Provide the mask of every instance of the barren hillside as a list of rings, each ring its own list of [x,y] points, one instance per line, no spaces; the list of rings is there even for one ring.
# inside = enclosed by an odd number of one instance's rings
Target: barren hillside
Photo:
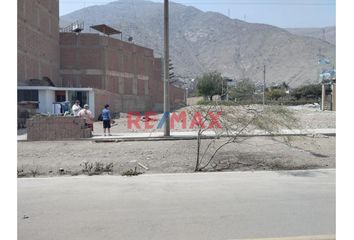
[[[295,35],[283,29],[268,25],[251,23],[232,19],[216,12],[204,12],[194,8],[175,3],[170,3],[170,53],[176,75],[187,78],[193,78],[205,72],[215,70],[220,71],[223,75],[233,78],[249,78],[256,83],[263,80],[263,64],[267,66],[267,84],[286,82],[293,86],[318,82],[318,74],[321,67],[317,64],[320,52],[334,63],[335,59],[335,45],[315,38]],[[60,17],[62,26],[77,20],[85,21],[85,31],[95,31],[89,29],[89,25],[105,23],[122,31],[125,39],[129,36],[133,37],[135,43],[154,49],[156,55],[161,55],[163,46],[163,7],[162,3],[138,0],[121,0],[104,5],[88,7]]]

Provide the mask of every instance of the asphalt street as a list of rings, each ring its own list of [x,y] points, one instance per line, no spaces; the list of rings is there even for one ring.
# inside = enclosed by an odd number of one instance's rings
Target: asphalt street
[[[156,240],[183,239],[230,239],[330,235],[335,235],[335,170],[321,170],[264,172],[230,172],[187,174],[168,174],[142,175],[135,177],[111,176],[90,176],[39,178],[18,178],[18,239],[44,240],[69,239],[81,240],[112,239],[152,239]]]

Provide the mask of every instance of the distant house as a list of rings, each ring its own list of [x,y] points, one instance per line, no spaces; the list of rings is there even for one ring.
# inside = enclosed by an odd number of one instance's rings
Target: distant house
[[[322,87],[322,94],[321,109],[323,110],[327,110],[336,111],[336,71],[335,69],[331,69],[329,70],[325,70],[320,74]]]
[[[335,82],[336,78],[336,70],[334,69],[330,69],[328,70],[323,70],[321,74],[320,75],[321,81],[322,83],[326,83]]]

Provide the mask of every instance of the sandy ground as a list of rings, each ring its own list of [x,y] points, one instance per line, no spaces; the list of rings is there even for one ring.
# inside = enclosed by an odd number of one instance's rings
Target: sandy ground
[[[62,167],[62,173],[70,175],[82,174],[83,162],[113,164],[113,174],[120,174],[136,167],[140,171],[148,173],[160,173],[193,172],[195,165],[197,144],[196,140],[180,140],[178,141],[167,141],[100,143],[89,141],[63,141],[41,142],[18,142],[18,170],[21,176],[42,175],[58,175],[58,171]],[[317,136],[291,137],[289,146],[283,139],[266,137],[252,137],[241,143],[227,145],[218,153],[206,171],[235,171],[258,170],[278,170],[324,168],[335,168],[335,137]],[[300,107],[289,107],[299,119],[302,128],[335,128],[335,112],[326,111],[324,112],[317,109],[298,106]],[[127,128],[127,119],[124,115],[116,121],[117,125],[112,128],[112,134],[118,134],[123,132],[140,131],[161,131],[163,130],[132,130]],[[215,142],[205,156],[204,163],[208,160],[213,152],[226,139],[220,139]],[[99,135],[103,133],[102,122],[96,122],[94,128],[94,134]],[[211,140],[202,140],[202,151],[208,145]],[[149,170],[140,167],[139,163],[145,165]],[[172,131],[185,130],[178,127]]]
[[[291,107],[287,107],[294,113],[294,115],[298,118],[300,127],[305,129],[308,128],[310,129],[315,128],[335,128],[336,124],[336,116],[335,112],[331,111],[322,111],[316,108],[307,107],[301,106],[295,106]],[[139,124],[142,127],[139,129],[134,126],[133,128],[128,128],[128,121],[127,114],[122,114],[122,117],[119,119],[115,119],[115,124],[112,126],[111,131],[114,134],[129,132],[162,132],[164,128],[160,129],[156,129],[156,127],[152,129],[145,129],[144,125],[145,123],[144,121],[140,121]],[[95,122],[93,135],[103,135],[103,129],[102,122]],[[187,128],[183,129],[180,122],[175,124],[174,128],[171,127],[171,131],[195,131],[195,129],[191,129]],[[158,122],[161,118],[163,114],[158,114],[155,116],[150,117],[158,121],[152,121],[148,124],[150,124],[157,126]],[[191,108],[183,108],[178,110],[178,112],[187,111]],[[187,127],[190,123],[190,121],[187,121]]]
[[[93,163],[100,162],[105,164],[113,163],[113,174],[120,174],[130,169],[134,169],[140,163],[149,168],[148,170],[138,167],[139,171],[151,173],[193,172],[196,158],[196,140],[182,140],[178,141],[121,142],[113,143],[97,143],[89,141],[32,142],[18,142],[18,169],[28,173],[34,171],[41,175],[57,175],[60,168],[73,173],[80,173],[83,167],[79,165],[86,161]],[[292,169],[329,168],[335,168],[335,137],[316,136],[318,137],[292,137],[290,146],[286,144],[280,139],[274,139],[266,137],[257,137],[251,138],[241,143],[230,144],[223,148],[217,155],[208,170],[228,171],[233,170],[269,170]],[[216,147],[225,140],[219,139],[205,157],[206,161]],[[203,150],[207,144],[211,140],[203,140]]]
[[[336,128],[336,112],[330,111],[322,111],[317,108],[308,107],[304,106],[291,106],[287,108],[294,112],[294,115],[298,118],[300,127],[305,129],[307,128],[311,129],[316,128]],[[151,121],[148,123],[156,126],[152,129],[145,129],[145,122],[140,120],[139,124],[141,128],[136,128],[135,126],[131,128],[128,127],[128,119],[126,113],[121,113],[121,118],[113,120],[116,122],[112,125],[111,132],[112,134],[116,134],[130,132],[163,132],[163,129],[155,129],[158,123],[162,116],[162,114],[158,114],[151,117],[157,121]],[[94,128],[93,135],[103,135],[103,125],[101,121],[94,122]],[[175,124],[173,129],[171,125],[171,131],[194,131],[197,129],[182,128],[181,122]],[[20,129],[17,131],[17,135],[22,135],[27,133],[26,129]],[[179,111],[176,112],[187,111],[191,108],[188,107],[177,110]],[[187,126],[191,123],[188,119]]]

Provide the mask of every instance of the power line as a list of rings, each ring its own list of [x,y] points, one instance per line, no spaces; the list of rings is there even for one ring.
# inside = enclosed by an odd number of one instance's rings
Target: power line
[[[286,1],[288,2],[280,1],[246,1],[242,0],[244,1],[203,1],[205,2],[189,1],[185,2],[183,1],[177,1],[173,3],[186,4],[195,4],[202,5],[200,4],[213,5],[273,5],[292,6],[296,5],[303,6],[334,6],[337,4],[334,2],[312,1],[290,1],[292,2]],[[80,3],[93,4],[124,4],[127,2],[118,2],[96,1],[65,1],[61,0],[60,3],[69,4],[76,4]]]
[[[315,5],[313,6],[318,6],[335,5],[335,3],[329,2],[307,2],[309,1],[303,2],[291,2],[273,1],[269,1],[265,2],[261,1],[256,2],[246,1],[242,1],[236,2],[238,1],[234,2],[178,2],[176,3],[187,4],[197,4],[216,5],[285,5],[283,6],[290,5],[295,5],[308,6]]]

